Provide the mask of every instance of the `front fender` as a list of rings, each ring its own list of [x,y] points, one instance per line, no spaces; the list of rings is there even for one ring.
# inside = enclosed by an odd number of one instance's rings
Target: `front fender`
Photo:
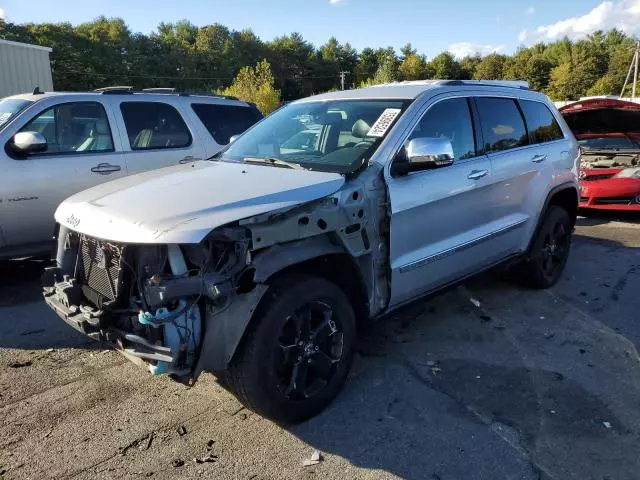
[[[255,270],[254,279],[255,283],[263,283],[276,273],[290,266],[328,254],[347,253],[344,247],[331,243],[325,235],[282,244],[278,244],[266,249],[256,256],[253,262],[253,266]]]

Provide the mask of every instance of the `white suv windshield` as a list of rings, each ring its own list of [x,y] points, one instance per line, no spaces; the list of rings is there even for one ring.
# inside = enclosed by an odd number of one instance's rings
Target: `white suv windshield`
[[[364,161],[370,157],[407,105],[408,101],[392,100],[337,100],[333,101],[295,103],[284,107],[262,121],[243,135],[227,149],[217,157],[222,160],[241,161],[263,161],[285,166],[284,162],[298,165],[306,169],[344,173],[353,172],[363,165]]]
[[[20,99],[10,99],[0,99],[0,130],[7,125],[9,121],[12,118],[25,108],[34,102],[26,100]]]

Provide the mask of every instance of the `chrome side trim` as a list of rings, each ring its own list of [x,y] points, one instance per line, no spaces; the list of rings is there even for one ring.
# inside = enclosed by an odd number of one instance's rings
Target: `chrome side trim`
[[[405,273],[424,266],[428,264],[433,263],[460,252],[473,247],[481,243],[492,239],[510,232],[527,222],[528,219],[522,219],[495,231],[464,243],[452,248],[448,249],[442,251],[419,260],[414,261],[399,268],[399,273]]]

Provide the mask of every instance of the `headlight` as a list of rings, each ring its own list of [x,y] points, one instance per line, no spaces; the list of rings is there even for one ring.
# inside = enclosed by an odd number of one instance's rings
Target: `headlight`
[[[614,176],[613,178],[636,178],[640,179],[640,167],[634,167],[632,168],[626,168],[621,171],[615,175]]]

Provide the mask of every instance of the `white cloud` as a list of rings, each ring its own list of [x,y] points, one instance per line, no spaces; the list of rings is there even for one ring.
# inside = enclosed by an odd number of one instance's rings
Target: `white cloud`
[[[1,8],[0,9],[0,19],[5,19],[5,10]]]
[[[342,4],[346,3],[346,0],[329,0],[329,2],[331,5],[335,5]]]
[[[450,45],[447,50],[456,57],[459,58],[463,58],[466,56],[471,56],[476,54],[485,55],[493,53],[497,53],[504,49],[505,45],[478,44],[467,42],[459,42]]]
[[[535,6],[531,5],[525,10],[525,14],[528,15],[534,15],[536,11],[536,10]]]
[[[597,30],[607,30],[613,28],[617,28],[629,34],[635,34],[640,33],[640,0],[620,0],[616,1],[604,1],[587,13],[581,16],[565,19],[552,24],[538,26],[534,31],[523,30],[518,37],[520,42],[534,43],[542,41],[549,42],[567,36],[572,39],[579,39]]]

